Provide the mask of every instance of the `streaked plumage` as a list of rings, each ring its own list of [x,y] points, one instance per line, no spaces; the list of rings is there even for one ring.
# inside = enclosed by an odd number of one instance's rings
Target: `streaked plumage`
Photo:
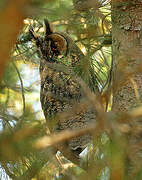
[[[47,20],[44,21],[46,31],[44,37],[39,37],[30,29],[31,34],[35,40],[38,48],[40,52],[40,68],[41,86],[41,90],[40,95],[42,108],[47,121],[48,126],[51,132],[59,132],[63,130],[70,129],[80,129],[86,127],[90,123],[95,121],[96,117],[96,113],[91,108],[87,107],[82,108],[78,108],[78,104],[81,104],[86,98],[81,87],[81,86],[76,77],[77,76],[86,82],[86,83],[92,91],[95,91],[97,88],[96,78],[93,69],[84,55],[79,48],[74,42],[67,34],[63,33],[54,33],[51,29]],[[91,140],[91,136],[87,134],[83,136],[75,138],[66,143],[64,143],[58,146],[59,150],[69,159],[77,163],[79,154]],[[56,115],[58,115],[64,111],[65,114],[64,118],[60,119],[55,123],[51,123],[55,120],[53,119],[57,120]],[[77,107],[76,109],[73,107]]]

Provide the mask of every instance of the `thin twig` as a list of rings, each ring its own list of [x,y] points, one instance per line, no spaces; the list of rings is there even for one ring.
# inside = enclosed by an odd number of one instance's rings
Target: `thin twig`
[[[59,133],[56,133],[49,136],[45,136],[36,141],[36,143],[34,144],[37,149],[41,149],[56,145],[57,144],[62,143],[76,137],[84,135],[94,131],[97,130],[97,126],[96,124],[92,124],[87,127],[83,129],[77,130],[65,130]]]
[[[19,78],[21,86],[22,97],[23,103],[23,115],[25,112],[25,107],[26,109],[25,100],[24,90],[23,81],[21,77],[20,73],[15,63],[12,61],[12,63],[15,68]]]

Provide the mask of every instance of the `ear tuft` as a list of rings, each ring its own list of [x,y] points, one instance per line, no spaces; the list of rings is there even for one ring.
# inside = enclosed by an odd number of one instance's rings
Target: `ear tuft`
[[[53,32],[47,19],[44,19],[44,23],[45,33],[45,37],[46,37],[51,34],[53,33]]]
[[[32,27],[30,27],[29,32],[33,39],[36,40],[38,39],[38,34],[37,36],[36,31],[35,33]]]

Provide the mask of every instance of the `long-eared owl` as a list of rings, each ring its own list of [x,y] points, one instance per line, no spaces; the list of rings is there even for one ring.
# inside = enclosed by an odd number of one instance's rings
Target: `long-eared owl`
[[[96,77],[93,69],[87,60],[87,59],[80,49],[70,37],[70,36],[64,33],[57,33],[52,31],[49,24],[47,20],[44,20],[45,29],[45,33],[44,37],[37,36],[31,28],[30,32],[36,43],[37,48],[39,49],[40,57],[40,69],[41,85],[40,98],[43,111],[49,128],[51,132],[59,132],[66,129],[72,130],[81,129],[85,127],[90,123],[94,122],[96,118],[96,112],[89,107],[83,107],[79,106],[86,98],[81,86],[79,82],[79,79],[85,82],[90,89],[92,91],[97,93],[97,88]],[[90,142],[91,138],[91,134],[87,134],[82,136],[74,138],[66,142],[59,145],[58,148],[63,154],[67,158],[76,163],[79,159],[79,154],[86,146]]]

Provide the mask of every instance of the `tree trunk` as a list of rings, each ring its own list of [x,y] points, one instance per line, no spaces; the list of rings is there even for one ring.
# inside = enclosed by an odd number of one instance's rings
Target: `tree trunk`
[[[113,111],[128,111],[135,107],[137,107],[140,102],[141,102],[142,88],[142,75],[140,65],[141,67],[142,49],[142,43],[141,39],[142,29],[142,3],[135,3],[131,4],[128,0],[124,2],[122,2],[114,0],[113,3],[113,14],[112,18],[113,24],[113,28],[112,32],[113,38],[113,59],[114,63],[113,70],[114,78],[113,82],[115,85],[113,89],[114,90],[113,107]]]
[[[112,0],[112,30],[113,48],[112,46],[113,52],[113,86],[112,84],[113,92],[113,99],[112,112],[120,112],[129,113],[132,109],[137,107],[141,105],[142,99],[142,71],[141,67],[142,63],[141,61],[142,57],[142,42],[141,38],[142,30],[142,2],[139,0],[132,1],[126,0]],[[138,151],[134,147],[139,143],[141,138],[140,136],[141,130],[137,132],[136,126],[140,126],[140,119],[131,119],[133,123],[132,124],[133,127],[131,132],[128,137],[128,152],[135,150],[134,154],[128,155],[127,167],[133,164],[133,176],[137,172],[138,174],[138,169],[136,163],[142,166],[142,158],[140,161],[138,154],[135,152]],[[121,120],[125,121],[125,118]],[[128,160],[130,163],[129,165]],[[136,161],[139,160],[139,164],[138,161]]]

